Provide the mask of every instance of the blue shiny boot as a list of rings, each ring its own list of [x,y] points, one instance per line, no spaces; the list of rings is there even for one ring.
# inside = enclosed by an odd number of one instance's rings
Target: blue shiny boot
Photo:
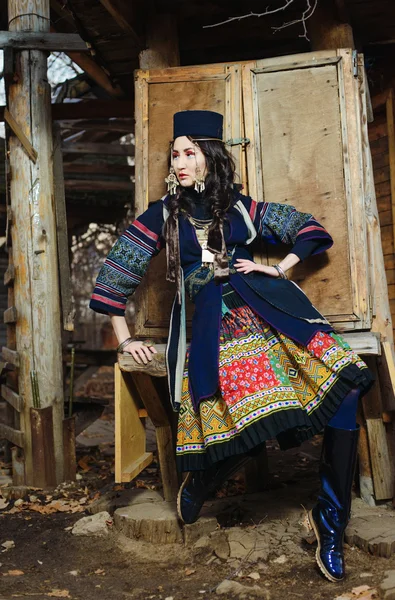
[[[320,469],[321,488],[316,505],[309,514],[310,524],[315,533],[318,544],[316,555],[317,564],[326,578],[333,582],[341,581],[345,576],[344,566],[343,543],[344,533],[350,517],[351,501],[351,492],[357,453],[359,429],[339,429],[328,426],[325,429]]]
[[[219,487],[228,479],[242,468],[252,458],[248,455],[237,455],[216,463],[206,470],[194,471],[189,472],[182,484],[179,491],[177,501],[177,509],[178,515],[181,521],[186,524],[194,523],[198,519],[200,511],[206,499]]]

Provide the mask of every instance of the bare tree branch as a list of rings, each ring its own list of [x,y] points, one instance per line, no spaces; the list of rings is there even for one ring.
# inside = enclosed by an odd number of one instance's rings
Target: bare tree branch
[[[240,21],[247,18],[253,17],[258,18],[284,11],[292,4],[296,1],[294,0],[285,0],[283,5],[277,8],[272,9],[268,6],[265,11],[260,13],[252,12],[242,15],[231,17],[223,21],[214,24],[202,26],[204,28],[212,28],[227,24],[234,21]],[[317,6],[318,0],[306,0],[307,7],[303,12],[300,19],[296,19],[292,21],[287,22],[280,26],[276,27],[272,27],[273,31],[275,32],[299,23],[302,23],[303,29],[303,35],[298,36],[308,40],[306,22],[313,14]]]
[[[316,9],[319,0],[314,0],[311,2],[310,0],[306,0],[307,4],[307,8],[303,11],[301,19],[297,19],[292,21],[287,22],[280,26],[271,28],[276,32],[290,26],[300,23],[302,23],[303,27],[303,35],[298,36],[304,38],[309,41],[307,33],[306,21],[313,15]]]

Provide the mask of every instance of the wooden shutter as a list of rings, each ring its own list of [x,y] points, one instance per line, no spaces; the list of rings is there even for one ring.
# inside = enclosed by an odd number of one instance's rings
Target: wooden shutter
[[[295,267],[291,276],[303,289],[316,307],[341,330],[368,329],[371,323],[363,184],[361,134],[361,111],[358,88],[357,58],[350,49],[314,53],[261,60],[243,66],[243,94],[246,134],[251,141],[247,149],[247,162],[249,194],[257,199],[294,205],[298,210],[311,213],[327,228],[334,240],[334,246],[328,253],[311,258]],[[285,255],[286,249],[282,254],[269,248],[267,259],[273,263]]]
[[[212,110],[224,114],[224,139],[237,138],[242,137],[241,92],[241,70],[239,65],[219,64],[200,66],[174,68],[137,72],[135,89],[136,107],[136,151],[135,164],[136,182],[135,186],[136,202],[136,217],[146,209],[148,204],[161,198],[166,192],[164,180],[168,172],[169,142],[172,138],[173,114],[178,111],[195,109]],[[159,256],[152,260],[149,270],[138,290],[136,298],[136,336],[155,337],[167,336],[170,312],[175,292],[174,286],[165,281],[166,257],[163,251]],[[244,171],[241,147],[236,145],[234,153],[240,180]],[[187,313],[191,314],[191,304]]]

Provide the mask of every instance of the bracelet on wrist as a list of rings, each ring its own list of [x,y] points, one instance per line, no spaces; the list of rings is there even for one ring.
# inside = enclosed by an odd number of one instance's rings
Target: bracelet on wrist
[[[277,264],[276,264],[271,265],[275,268],[279,275],[282,279],[288,279],[287,275],[286,274],[282,268]]]
[[[134,341],[136,341],[131,337],[128,338],[120,343],[116,349],[117,353],[123,353],[124,348],[130,343]]]

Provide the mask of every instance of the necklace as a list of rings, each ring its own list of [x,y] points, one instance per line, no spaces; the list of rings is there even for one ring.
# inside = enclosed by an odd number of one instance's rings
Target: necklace
[[[202,265],[206,267],[212,267],[214,262],[214,255],[208,248],[208,233],[212,220],[205,220],[197,219],[189,215],[188,214],[188,219],[194,228],[195,230],[197,239],[202,249],[202,258],[201,256]]]

